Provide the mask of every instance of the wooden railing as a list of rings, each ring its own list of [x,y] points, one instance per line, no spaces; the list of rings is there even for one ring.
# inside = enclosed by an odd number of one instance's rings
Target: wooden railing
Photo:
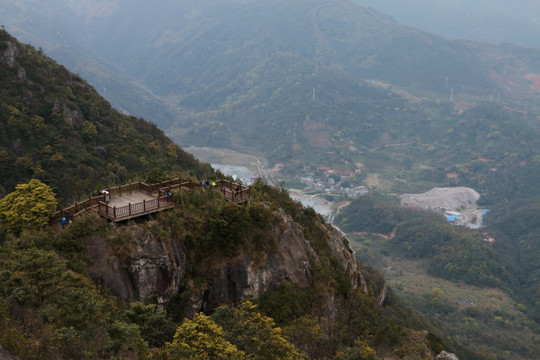
[[[234,183],[227,180],[220,180],[216,182],[216,187],[220,189],[224,196],[227,201],[232,201],[238,203],[247,202],[250,198],[250,187]]]
[[[157,193],[161,189],[167,187],[175,187],[176,189],[182,185],[182,187],[188,187],[198,185],[190,180],[183,181],[179,178],[152,184],[148,184],[141,182],[137,182],[129,184],[122,185],[105,189],[109,194],[111,196],[116,195],[120,196],[124,193],[130,193],[133,191],[143,191],[149,194]]]
[[[89,209],[97,206],[100,201],[105,201],[105,195],[98,195],[100,196],[91,197],[81,202],[79,202],[67,208],[59,210],[55,213],[51,219],[51,222],[59,221],[62,217],[66,217],[69,220],[71,220],[85,211]]]
[[[95,210],[101,215],[111,220],[116,221],[170,208],[174,206],[170,197],[165,196],[167,192],[177,191],[183,188],[192,190],[196,188],[203,188],[201,183],[197,183],[190,180],[183,181],[179,178],[152,184],[147,184],[142,182],[138,182],[112,187],[106,189],[109,197],[118,196],[136,191],[151,194],[156,194],[158,198],[119,207],[112,207],[107,204],[108,197],[104,194],[93,197],[61,210],[55,213],[50,222],[59,221],[63,216],[70,220],[88,210]],[[215,181],[216,186],[208,186],[204,188],[210,190],[219,190],[224,196],[227,201],[238,203],[248,202],[250,198],[250,187],[242,185],[226,180],[222,180]]]
[[[164,210],[168,208],[172,208],[174,205],[170,196],[159,196],[158,198],[150,200],[144,200],[141,202],[118,207],[114,206],[114,207],[109,206],[106,202],[102,201],[99,202],[97,212],[101,215],[113,221],[119,221],[130,218],[151,213],[157,211]]]

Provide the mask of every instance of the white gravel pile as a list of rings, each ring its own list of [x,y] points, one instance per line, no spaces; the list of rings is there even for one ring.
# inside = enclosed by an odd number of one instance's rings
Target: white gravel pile
[[[422,194],[404,194],[400,196],[402,205],[409,207],[417,207],[425,209],[438,210],[436,209],[457,210],[461,207],[463,209],[476,208],[478,199],[480,198],[480,194],[471,188],[463,187],[445,187],[443,188],[434,188],[427,192]]]

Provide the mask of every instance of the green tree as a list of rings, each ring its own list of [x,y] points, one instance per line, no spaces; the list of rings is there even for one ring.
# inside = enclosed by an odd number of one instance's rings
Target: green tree
[[[250,358],[257,359],[287,359],[291,360],[304,358],[292,344],[288,340],[283,337],[281,328],[276,327],[273,319],[258,312],[256,305],[249,301],[246,301],[236,308],[232,308],[225,306],[218,308],[212,317],[216,323],[222,326],[225,331],[225,339],[236,345],[240,349],[244,351]]]
[[[156,305],[152,304],[146,305],[141,302],[135,302],[130,304],[130,308],[124,312],[124,318],[126,322],[138,325],[141,335],[148,343],[150,347],[159,347],[164,346],[165,342],[170,341],[175,333],[176,327],[173,321],[169,319],[164,311],[156,311]]]
[[[445,294],[444,293],[440,288],[438,288],[436,287],[432,289],[431,294],[431,301],[434,305],[439,306],[440,306]]]
[[[354,341],[353,346],[348,348],[344,351],[340,352],[336,355],[336,359],[343,360],[375,360],[379,359],[375,350],[364,340],[359,338]]]
[[[45,227],[48,223],[50,218],[54,213],[57,203],[54,193],[50,187],[36,179],[32,179],[29,183],[17,185],[15,190],[0,200],[0,219],[6,223],[11,232],[18,234],[24,229],[35,229]]]
[[[198,359],[202,360],[219,359],[244,359],[246,355],[234,345],[225,340],[223,328],[217,324],[209,317],[201,313],[194,316],[193,320],[185,319],[181,326],[177,330],[171,343],[167,343],[164,350],[164,354],[167,359]]]

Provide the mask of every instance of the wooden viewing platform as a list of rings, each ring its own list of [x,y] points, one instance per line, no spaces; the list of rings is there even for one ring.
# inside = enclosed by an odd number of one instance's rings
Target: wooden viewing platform
[[[101,191],[99,196],[92,197],[55,213],[50,222],[59,221],[63,216],[70,220],[88,211],[93,211],[110,221],[117,222],[126,220],[173,208],[174,204],[171,195],[166,194],[183,189],[203,189],[202,184],[189,180],[183,181],[179,178],[149,185],[142,182],[138,182],[109,188]],[[250,201],[250,187],[222,179],[215,182],[216,186],[207,186],[206,191],[220,191],[228,202],[243,203]]]

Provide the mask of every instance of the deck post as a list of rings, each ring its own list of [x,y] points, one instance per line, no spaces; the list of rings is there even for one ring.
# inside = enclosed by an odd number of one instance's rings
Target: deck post
[[[114,206],[113,211],[113,216],[115,220],[116,218],[116,206]]]
[[[146,212],[146,201],[147,200],[143,199],[143,211]]]
[[[131,217],[131,203],[129,203],[128,206],[128,210],[129,208],[128,213]]]
[[[158,192],[158,210],[160,207],[160,195]]]

